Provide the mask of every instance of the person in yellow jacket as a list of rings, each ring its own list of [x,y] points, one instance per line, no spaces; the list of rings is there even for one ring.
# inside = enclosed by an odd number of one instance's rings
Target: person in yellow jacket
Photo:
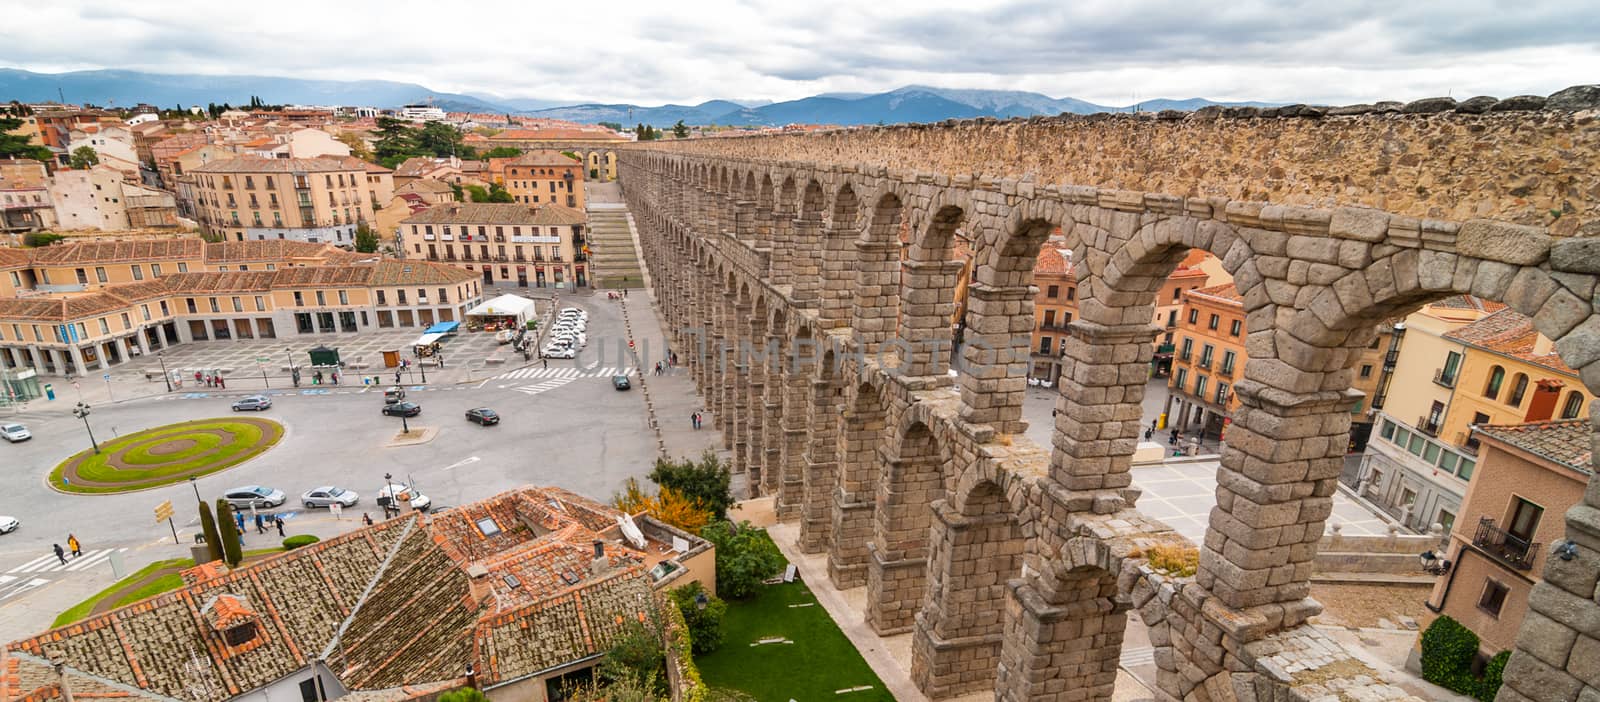
[[[81,556],[81,545],[78,539],[72,534],[70,534],[67,541],[68,549],[74,558]]]

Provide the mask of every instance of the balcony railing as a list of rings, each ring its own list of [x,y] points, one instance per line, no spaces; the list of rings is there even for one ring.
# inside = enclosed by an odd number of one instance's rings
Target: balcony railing
[[[1235,366],[1231,365],[1225,365],[1220,367],[1215,371],[1215,375],[1226,378],[1231,378],[1234,376]]]
[[[1435,373],[1433,382],[1444,387],[1453,388],[1457,378],[1456,372],[1452,372],[1447,374],[1444,369],[1438,369]]]
[[[1208,357],[1202,357],[1196,365],[1201,368],[1210,369],[1212,365],[1212,359]]]
[[[1430,420],[1428,417],[1419,417],[1414,426],[1417,430],[1437,438],[1440,427],[1439,420]]]
[[[1455,444],[1460,447],[1465,451],[1473,455],[1477,454],[1480,443],[1475,434],[1469,430],[1466,432],[1458,432],[1456,436]]]
[[[1481,518],[1472,543],[1507,565],[1519,570],[1530,571],[1541,544],[1531,542],[1496,526],[1495,520],[1488,518]]]

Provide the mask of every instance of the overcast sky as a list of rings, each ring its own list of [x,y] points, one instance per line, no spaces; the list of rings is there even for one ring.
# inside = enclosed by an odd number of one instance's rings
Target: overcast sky
[[[384,79],[419,83],[433,90],[578,101],[688,104],[712,98],[786,100],[824,92],[873,92],[915,83],[955,88],[1020,89],[1114,105],[1158,97],[1345,103],[1436,96],[1546,94],[1574,84],[1600,82],[1600,15],[1594,2],[1455,0],[1187,0],[756,0],[448,2],[345,0],[242,2],[44,0],[6,3],[0,15],[0,66],[48,72],[102,68],[336,79]]]

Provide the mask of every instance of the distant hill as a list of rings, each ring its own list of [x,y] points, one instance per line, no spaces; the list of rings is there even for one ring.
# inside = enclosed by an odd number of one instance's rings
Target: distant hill
[[[445,111],[514,112],[518,109],[485,101],[471,96],[433,91],[416,84],[374,80],[330,81],[261,76],[226,75],[162,74],[117,70],[100,70],[50,74],[0,68],[0,103],[15,100],[26,102],[55,101],[61,93],[69,103],[86,103],[104,106],[130,106],[143,102],[162,107],[204,105],[211,102],[246,105],[253,94],[272,104],[362,105],[391,108],[432,99],[434,104]]]

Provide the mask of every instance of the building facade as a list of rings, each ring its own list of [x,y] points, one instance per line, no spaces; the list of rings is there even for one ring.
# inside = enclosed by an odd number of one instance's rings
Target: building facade
[[[439,262],[475,272],[485,285],[570,289],[589,286],[587,257],[584,251],[588,222],[583,212],[557,204],[530,205],[503,203],[452,203],[432,207],[401,221],[401,247],[407,259]]]
[[[1451,570],[1437,579],[1427,605],[1431,611],[1454,618],[1480,637],[1480,654],[1487,657],[1512,648],[1529,609],[1529,594],[1553,557],[1550,546],[1564,541],[1562,514],[1582,502],[1586,484],[1591,477],[1592,431],[1585,420],[1563,420],[1505,425],[1488,424],[1472,428],[1480,447],[1481,469],[1473,475],[1460,515],[1451,529],[1447,557],[1451,562]]]
[[[497,177],[517,203],[536,205],[554,203],[582,211],[586,206],[584,191],[584,176],[582,163],[557,151],[532,151],[503,164],[503,176]]]
[[[1178,315],[1173,338],[1175,346],[1163,427],[1213,438],[1222,438],[1228,417],[1239,401],[1232,393],[1233,382],[1242,375],[1243,365],[1247,359],[1245,349],[1246,330],[1242,299],[1232,283],[1179,291],[1184,304]]]
[[[190,171],[195,177],[196,212],[203,232],[232,241],[276,239],[353,246],[357,227],[369,220],[372,206],[368,199],[367,169],[360,161],[328,158],[296,159],[267,159],[245,157],[208,163]]]

